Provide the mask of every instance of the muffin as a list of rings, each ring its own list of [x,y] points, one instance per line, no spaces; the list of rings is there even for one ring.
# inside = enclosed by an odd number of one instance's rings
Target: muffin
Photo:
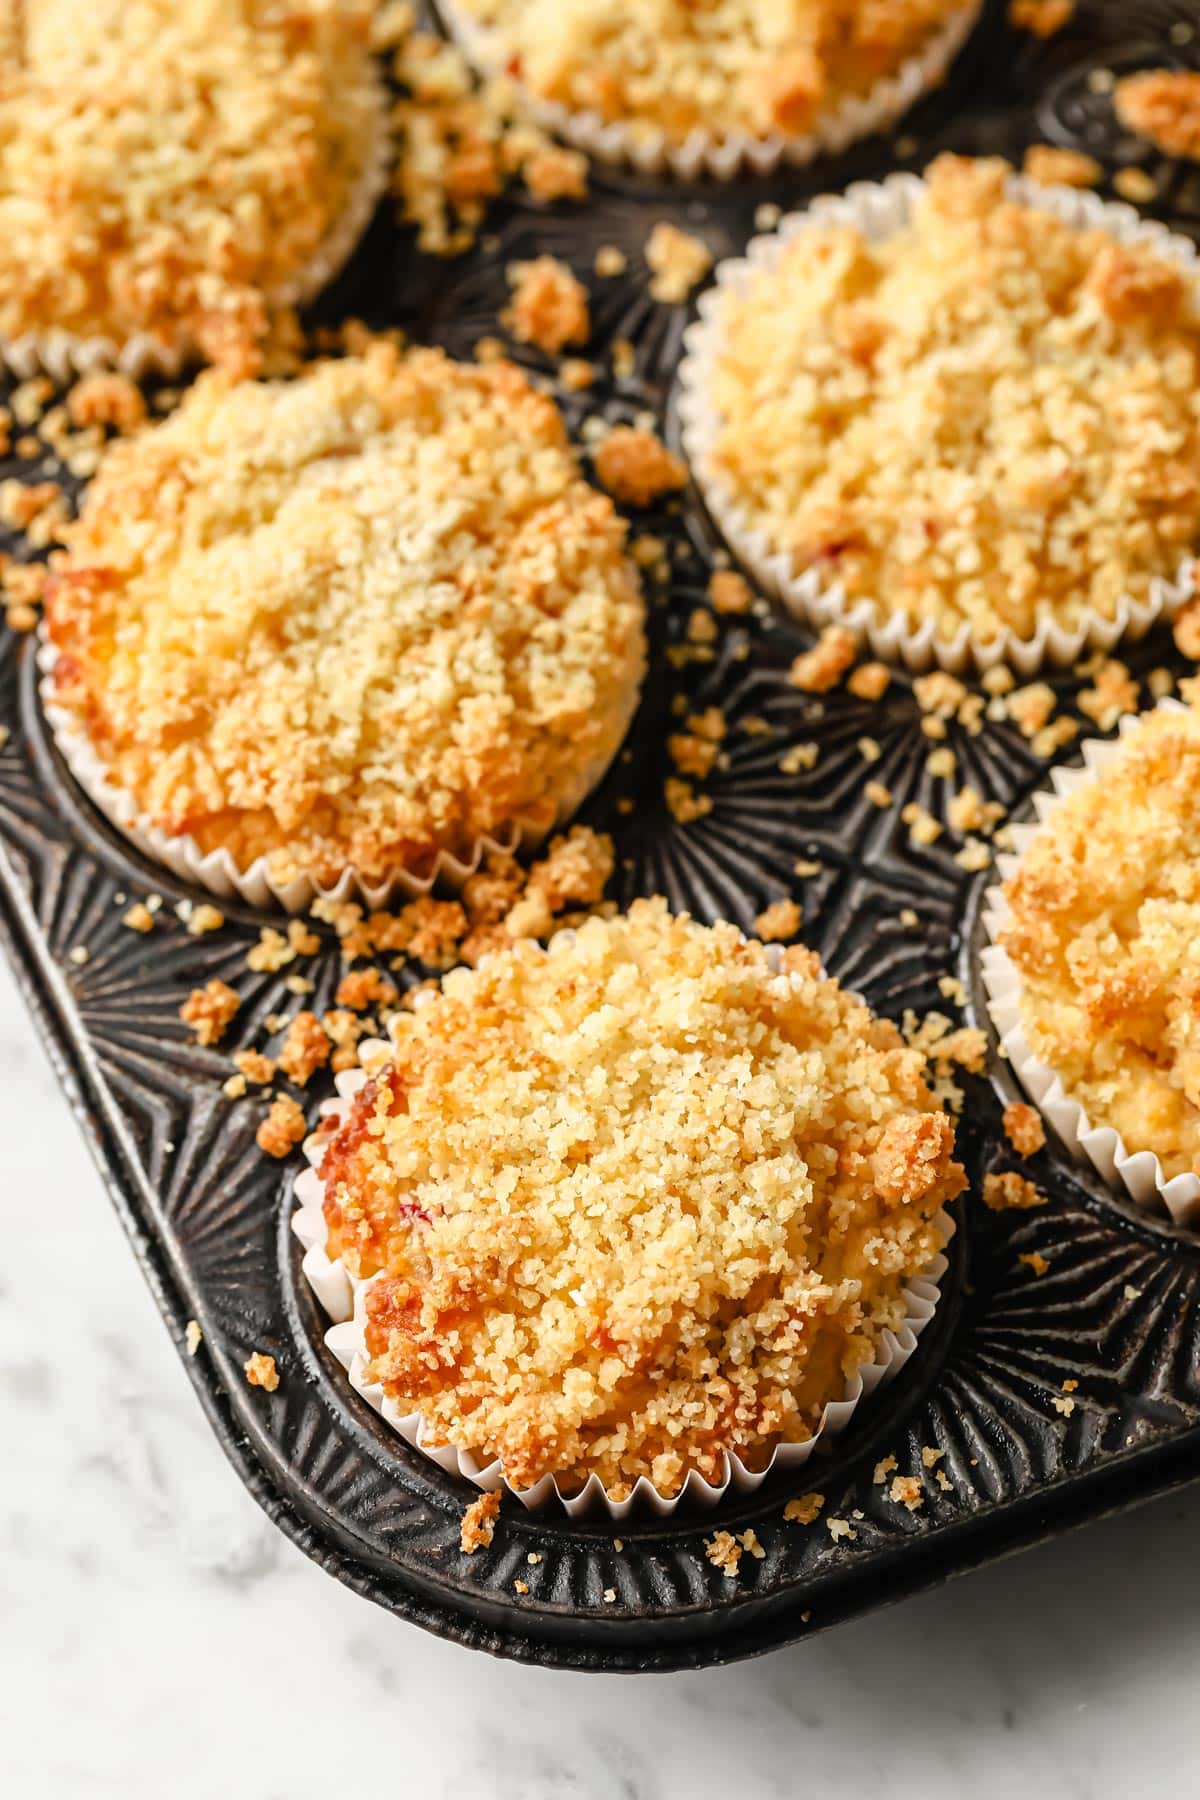
[[[682,0],[485,0],[450,0],[441,9],[451,29],[482,68],[514,77],[543,121],[603,161],[631,160],[648,169],[668,165],[681,175],[732,173],[744,158],[763,171],[785,156],[806,161],[823,148],[837,149],[894,121],[942,76],[979,10],[973,0],[801,0],[778,8],[744,3],[697,7]]]
[[[950,1123],[924,1082],[922,1057],[826,976],[807,950],[770,951],[724,924],[706,929],[655,900],[556,937],[546,950],[527,941],[446,978],[422,1005],[394,1020],[392,1051],[357,1094],[319,1161],[328,1258],[339,1260],[358,1286],[364,1385],[378,1384],[397,1418],[419,1414],[422,1450],[453,1446],[524,1493],[551,1477],[563,1497],[595,1478],[613,1503],[647,1482],[661,1498],[677,1495],[691,1476],[722,1486],[733,1468],[760,1472],[789,1447],[807,1445],[871,1365],[887,1360],[911,1315],[911,1282],[936,1259],[945,1235],[938,1210],[964,1186]]]
[[[371,9],[363,0],[29,0],[1,0],[11,53],[0,68],[0,347],[19,372],[28,374],[43,349],[55,375],[108,358],[137,373],[146,365],[169,370],[193,353],[242,373],[253,372],[277,309],[309,298],[337,270],[365,226],[384,182],[385,126],[382,92],[368,44]]]
[[[286,905],[335,889],[348,872],[372,900],[393,880],[413,891],[441,871],[466,873],[484,845],[538,839],[576,807],[620,746],[644,669],[643,600],[612,502],[581,480],[558,411],[512,365],[462,366],[432,348],[405,355],[380,342],[361,356],[317,364],[293,382],[236,382],[218,370],[203,375],[172,418],[109,450],[47,590],[46,621],[52,664],[43,691],[59,744],[84,787],[140,843],[202,881],[259,898],[263,879]]]
[[[1174,1199],[1200,1196],[1200,803],[1200,710],[1171,705],[1132,721],[1119,742],[1093,744],[1085,768],[1069,772],[1059,797],[1046,805],[1040,824],[1028,830],[995,909],[989,983],[998,1024],[1021,1026],[1012,1065],[1060,1132],[1064,1123],[1055,1105],[1061,1098],[1075,1107],[1065,1135],[1073,1148],[1087,1132],[1105,1131],[1120,1139],[1115,1161],[1151,1152],[1159,1166],[1158,1189],[1175,1182]]]
[[[1026,674],[1041,660],[1070,661],[1088,641],[1109,647],[1123,631],[1138,632],[1186,591],[1180,567],[1200,536],[1200,317],[1194,249],[1085,194],[1037,187],[1012,177],[1003,161],[941,156],[922,181],[903,176],[820,203],[730,267],[704,307],[683,372],[685,440],[706,499],[737,550],[811,624],[842,620],[867,637],[878,654],[951,667],[1009,659]]]

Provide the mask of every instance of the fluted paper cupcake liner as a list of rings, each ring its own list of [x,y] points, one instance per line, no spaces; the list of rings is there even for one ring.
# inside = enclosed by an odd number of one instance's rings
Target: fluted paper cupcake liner
[[[801,166],[824,154],[840,154],[855,142],[889,129],[943,79],[974,25],[980,10],[979,0],[969,0],[932,35],[924,47],[862,95],[846,95],[816,119],[811,132],[795,136],[776,134],[761,136],[738,130],[720,134],[697,129],[676,143],[661,128],[629,121],[606,121],[595,111],[575,111],[560,103],[540,99],[520,82],[513,83],[529,116],[542,127],[599,163],[630,168],[644,175],[670,174],[685,181],[710,177],[727,181],[746,169],[762,176],[784,165]],[[504,54],[492,33],[451,0],[439,0],[439,11],[447,31],[481,75],[502,75]]]
[[[284,880],[272,874],[269,857],[261,856],[243,868],[226,848],[205,852],[192,835],[168,833],[139,811],[136,799],[114,781],[75,716],[55,701],[51,676],[59,652],[43,637],[37,651],[42,708],[55,744],[75,782],[115,828],[137,848],[181,880],[190,881],[223,899],[236,898],[257,907],[277,906],[289,914],[307,911],[315,900],[361,901],[375,911],[400,898],[414,899],[430,894],[438,883],[457,892],[490,856],[534,849],[571,816],[608,770],[616,751],[584,768],[563,798],[552,821],[517,818],[505,833],[479,836],[466,858],[441,849],[424,877],[398,866],[383,881],[370,881],[349,864],[332,885],[300,870]],[[628,693],[617,749],[637,706],[641,679]]]
[[[120,343],[102,334],[86,337],[53,326],[12,338],[0,337],[0,365],[22,380],[45,373],[64,386],[78,377],[102,371],[115,371],[137,380],[152,378],[174,380],[194,357],[194,347],[184,343],[169,345],[145,332],[136,332]],[[268,295],[271,310],[305,306],[333,281],[348,261],[364,233],[387,186],[391,153],[386,94],[379,84],[375,104],[376,116],[365,161],[343,208],[325,240],[304,267]]]
[[[905,228],[926,185],[920,177],[898,172],[879,182],[853,183],[843,194],[816,197],[805,210],[785,217],[776,232],[752,239],[743,257],[721,263],[713,286],[700,298],[697,319],[684,334],[685,355],[679,367],[677,404],[683,445],[699,492],[724,538],[758,583],[795,617],[817,630],[835,623],[846,627],[878,657],[917,672],[936,665],[955,673],[1004,663],[1027,679],[1045,662],[1066,667],[1088,650],[1110,651],[1120,639],[1138,639],[1162,617],[1170,617],[1193,592],[1194,564],[1184,557],[1174,578],[1152,577],[1145,599],[1123,595],[1111,619],[1089,610],[1071,627],[1043,614],[1032,637],[1024,638],[1007,628],[984,640],[965,622],[952,638],[939,634],[932,619],[915,628],[901,614],[881,615],[869,600],[849,601],[841,584],[814,565],[797,571],[793,557],[748,517],[713,458],[722,419],[711,397],[713,371],[723,349],[722,304],[775,265],[784,249],[808,231],[836,226],[856,229],[872,242],[889,238]],[[1145,244],[1183,265],[1190,279],[1200,285],[1200,259],[1192,242],[1142,218],[1132,208],[1068,188],[1044,187],[1014,174],[1007,182],[1009,197],[1079,228],[1102,229],[1119,242]]]
[[[1051,787],[1034,794],[1036,821],[1011,827],[1016,851],[996,858],[1001,882],[987,891],[983,904],[983,919],[990,942],[981,954],[981,970],[991,1016],[1003,1050],[1016,1079],[1075,1160],[1089,1163],[1111,1188],[1124,1188],[1139,1207],[1168,1212],[1176,1224],[1193,1223],[1200,1215],[1200,1177],[1185,1173],[1168,1178],[1157,1155],[1149,1150],[1129,1152],[1120,1133],[1108,1126],[1093,1125],[1081,1104],[1066,1089],[1059,1075],[1031,1050],[1022,1018],[1022,976],[997,940],[1013,916],[1001,885],[1014,875],[1033,837],[1062,801],[1098,775],[1120,755],[1123,741],[1140,728],[1141,716],[1125,716],[1117,739],[1088,739],[1082,745],[1083,765],[1054,769]],[[1177,702],[1165,701],[1162,708],[1183,711]]]
[[[308,1139],[304,1148],[311,1166],[297,1177],[294,1190],[298,1205],[291,1224],[304,1249],[303,1273],[324,1310],[334,1323],[324,1340],[346,1371],[350,1384],[404,1440],[450,1474],[460,1476],[485,1491],[507,1490],[530,1510],[557,1503],[572,1517],[602,1511],[618,1522],[636,1511],[667,1517],[685,1500],[712,1510],[727,1496],[753,1493],[773,1472],[797,1471],[847,1425],[861,1400],[894,1377],[908,1361],[937,1306],[948,1259],[940,1252],[901,1289],[905,1321],[898,1331],[882,1330],[875,1359],[858,1367],[841,1398],[827,1403],[812,1436],[803,1443],[779,1443],[761,1470],[750,1469],[736,1453],[726,1452],[724,1480],[714,1484],[692,1470],[677,1494],[665,1496],[645,1477],[639,1478],[627,1499],[614,1500],[594,1473],[580,1489],[566,1493],[551,1473],[529,1488],[519,1488],[507,1479],[501,1459],[481,1461],[468,1450],[426,1442],[420,1412],[405,1413],[369,1376],[365,1339],[367,1295],[377,1276],[359,1280],[328,1254],[319,1164],[329,1139],[323,1134]],[[361,1067],[336,1076],[339,1098],[326,1104],[324,1114],[340,1123],[371,1070],[387,1060],[390,1047],[380,1039],[360,1045]],[[934,1219],[944,1247],[956,1228],[944,1209]]]

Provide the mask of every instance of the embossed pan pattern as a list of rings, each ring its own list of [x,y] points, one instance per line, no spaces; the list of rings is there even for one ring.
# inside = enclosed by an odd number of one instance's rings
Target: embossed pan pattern
[[[204,1345],[185,1365],[218,1437],[256,1499],[313,1559],[372,1600],[444,1637],[518,1659],[589,1670],[699,1666],[766,1650],[1188,1478],[1200,1464],[1200,1241],[1130,1212],[1053,1149],[1033,1165],[1051,1203],[1032,1214],[992,1215],[977,1200],[981,1176],[1004,1156],[999,1110],[1014,1094],[1004,1074],[969,1080],[960,1144],[971,1176],[939,1313],[897,1386],[861,1408],[851,1433],[809,1479],[852,1535],[783,1522],[788,1489],[772,1483],[716,1521],[734,1532],[753,1527],[764,1550],[729,1581],[703,1554],[712,1515],[625,1525],[619,1552],[609,1530],[504,1507],[491,1551],[466,1558],[458,1549],[459,1516],[472,1493],[398,1441],[350,1391],[328,1352],[288,1225],[292,1168],[264,1160],[253,1143],[261,1108],[222,1095],[228,1057],[193,1045],[176,1015],[182,995],[215,974],[240,986],[244,1034],[291,1001],[281,975],[248,975],[244,955],[267,917],[229,908],[230,927],[210,937],[123,930],[118,894],[162,893],[168,906],[187,892],[136,857],[72,788],[45,737],[30,644],[5,635],[0,662],[0,934],[178,1350],[189,1318],[201,1322]],[[839,692],[815,701],[782,679],[803,638],[772,620],[724,621],[712,661],[676,667],[666,653],[703,601],[714,539],[691,498],[677,511],[638,522],[671,543],[674,578],[655,599],[653,671],[625,753],[586,813],[618,841],[617,898],[658,891],[702,918],[729,917],[747,929],[766,902],[792,892],[804,901],[805,935],[834,973],[891,1016],[945,1006],[937,978],[956,970],[968,985],[967,1021],[987,1026],[970,959],[984,875],[963,874],[954,833],[914,850],[898,813],[913,798],[944,819],[945,783],[929,777],[917,706],[903,674],[874,707]],[[647,298],[640,252],[653,221],[668,216],[701,231],[719,254],[741,250],[762,201],[783,206],[897,166],[918,168],[941,146],[1018,155],[1035,137],[1089,149],[1114,169],[1135,162],[1159,183],[1157,214],[1177,229],[1200,234],[1200,166],[1167,163],[1118,131],[1099,70],[1164,61],[1200,67],[1200,9],[1181,0],[1082,4],[1074,25],[1048,42],[1013,35],[994,6],[946,86],[892,140],[778,179],[687,189],[597,174],[588,206],[539,211],[515,201],[496,211],[491,236],[459,263],[429,262],[383,212],[320,316],[359,315],[464,353],[497,323],[507,262],[541,250],[566,257],[592,285],[596,362],[618,337],[634,344],[634,374],[562,400],[573,430],[593,411],[624,420],[650,410],[670,432],[670,384],[686,314]],[[692,708],[718,702],[730,723],[728,766],[710,777],[711,812],[683,826],[664,809],[665,740],[679,693]],[[962,779],[1017,807],[1046,771],[1012,726],[989,723],[977,738],[949,728]],[[887,1455],[922,1478],[921,1507],[896,1506],[871,1472]],[[307,968],[316,1009],[331,1004],[340,965],[332,938]],[[272,1396],[246,1386],[240,1367],[254,1348],[274,1354],[284,1378]],[[629,277],[600,283],[590,273],[595,247],[607,241],[629,252]],[[1138,673],[1173,660],[1162,630],[1129,655]],[[815,768],[787,776],[778,761],[792,743],[820,742]],[[893,808],[881,812],[864,795],[870,777],[892,789]],[[750,713],[770,721],[774,736],[746,735],[735,722]],[[882,751],[869,770],[856,745],[868,734]],[[797,859],[820,862],[818,876],[798,878]],[[12,461],[2,472],[33,478],[35,466]],[[1039,1276],[1020,1257],[1037,1252],[1049,1267]],[[1073,1408],[1055,1407],[1071,1381]]]

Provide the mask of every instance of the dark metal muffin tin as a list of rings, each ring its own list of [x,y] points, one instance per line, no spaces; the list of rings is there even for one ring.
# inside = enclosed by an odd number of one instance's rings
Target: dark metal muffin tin
[[[172,923],[145,938],[122,927],[120,895],[164,894],[167,908],[187,890],[129,850],[73,787],[45,734],[30,643],[5,634],[0,652],[0,719],[11,731],[0,753],[0,931],[38,1025],[181,1355],[188,1319],[200,1321],[204,1346],[185,1364],[215,1432],[253,1495],[309,1555],[361,1594],[438,1634],[515,1659],[583,1669],[648,1670],[704,1665],[766,1650],[1185,1480],[1200,1467],[1200,1246],[1194,1237],[1137,1214],[1051,1148],[1032,1167],[1052,1201],[1041,1211],[992,1215],[977,1198],[983,1172],[1011,1164],[999,1125],[1011,1078],[968,1079],[960,1149],[971,1176],[938,1314],[898,1382],[859,1409],[850,1432],[797,1483],[776,1481],[717,1512],[611,1526],[503,1507],[491,1549],[466,1558],[458,1549],[459,1517],[473,1493],[400,1442],[352,1392],[321,1340],[325,1322],[303,1280],[289,1224],[293,1173],[255,1150],[260,1104],[222,1095],[228,1055],[196,1047],[176,1016],[181,996],[213,975],[234,981],[245,997],[239,1031],[295,1004],[280,975],[248,975],[244,955],[267,916],[230,906],[228,929],[197,940]],[[804,935],[834,973],[888,1015],[946,1009],[937,978],[956,969],[968,988],[967,1020],[987,1026],[973,960],[984,875],[966,876],[953,860],[956,837],[914,850],[898,811],[912,797],[943,818],[948,784],[931,778],[910,683],[900,675],[877,706],[839,691],[819,700],[789,689],[783,675],[803,639],[776,621],[723,621],[712,660],[676,668],[667,654],[704,598],[713,533],[692,497],[637,524],[669,540],[675,573],[653,606],[653,670],[625,753],[585,814],[618,842],[617,898],[660,892],[703,919],[727,917],[748,928],[765,902],[793,892],[804,900]],[[1200,9],[1184,0],[1082,5],[1075,26],[1046,43],[1014,35],[992,8],[944,89],[923,104],[894,140],[776,179],[685,189],[597,172],[588,204],[542,211],[516,200],[499,208],[476,252],[448,265],[421,258],[385,211],[320,315],[327,321],[354,314],[468,354],[506,300],[505,264],[542,249],[568,258],[592,288],[597,363],[621,336],[635,345],[635,374],[562,401],[574,430],[588,413],[666,419],[685,314],[647,298],[641,250],[653,221],[668,216],[702,232],[719,255],[741,249],[763,200],[791,208],[848,180],[921,165],[940,147],[1019,154],[1039,137],[1092,150],[1112,168],[1136,160],[1160,180],[1162,216],[1177,229],[1200,233],[1200,167],[1166,164],[1120,133],[1094,70],[1167,61],[1200,65]],[[692,706],[719,703],[730,723],[728,766],[710,778],[711,813],[682,826],[664,808],[665,744],[678,694]],[[1012,726],[989,723],[977,738],[950,727],[961,779],[1018,807],[1046,770]],[[756,1532],[765,1553],[729,1580],[706,1559],[703,1542],[716,1526]],[[854,1537],[783,1522],[783,1505],[799,1486],[819,1488]],[[894,1505],[871,1471],[887,1454],[923,1478],[920,1510]],[[241,1364],[255,1348],[275,1355],[283,1380],[273,1395],[247,1386]],[[330,1003],[340,964],[332,939],[310,965],[318,1010]],[[590,273],[596,246],[611,241],[629,253],[627,277],[599,282]],[[777,763],[790,743],[814,739],[822,752],[812,772],[785,776]],[[1176,661],[1168,632],[1128,652],[1138,671]],[[894,807],[882,813],[863,794],[872,776],[892,788]],[[921,1464],[922,1446],[941,1449],[945,1488]],[[737,730],[747,713],[770,720],[772,738]],[[869,768],[856,745],[867,734],[883,752]],[[797,879],[797,858],[820,860],[820,876]],[[1050,1265],[1040,1277],[1019,1257],[1034,1251]],[[1075,1381],[1068,1413],[1053,1405]]]

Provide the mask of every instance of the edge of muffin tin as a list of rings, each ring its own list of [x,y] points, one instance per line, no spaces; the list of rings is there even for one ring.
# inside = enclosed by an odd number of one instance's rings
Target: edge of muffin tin
[[[775,1480],[726,1509],[613,1525],[502,1509],[491,1551],[468,1558],[457,1548],[460,1513],[476,1493],[407,1449],[350,1390],[329,1351],[290,1229],[292,1164],[266,1171],[232,1203],[240,1264],[222,1287],[179,1225],[175,1171],[161,1161],[161,1129],[142,1129],[115,1086],[120,1031],[103,1032],[65,958],[82,895],[98,887],[154,888],[173,899],[191,890],[133,852],[70,784],[46,735],[36,698],[31,645],[0,644],[0,713],[21,727],[0,751],[0,941],[200,1402],[227,1456],[261,1507],[306,1554],[353,1590],[435,1634],[490,1653],[553,1667],[621,1671],[689,1669],[765,1652],[1193,1479],[1200,1457],[1200,1236],[1144,1215],[1053,1150],[1033,1171],[1052,1199],[1038,1214],[992,1216],[966,1195],[939,1310],[910,1365],[884,1399],[867,1401],[838,1449],[814,1462],[802,1481]],[[1004,3],[992,0],[953,85],[981,72],[971,125],[946,93],[919,109],[930,125],[915,161],[950,141],[974,151],[1017,149],[1036,134],[1030,112],[1052,88],[1019,95],[1031,57],[1045,62],[1035,79],[1062,88],[1057,72],[1117,58],[1119,46],[1063,40],[1023,48],[1018,71],[982,61]],[[956,1406],[989,1354],[998,1367],[959,1436],[983,1466],[915,1514],[885,1500],[871,1465],[884,1452],[933,1442],[939,1417],[958,1455]],[[660,207],[710,199],[718,232],[723,209],[749,217],[757,200],[773,197],[760,181],[713,188],[601,174],[593,236],[618,203],[640,201],[643,223]],[[1129,1325],[1138,1379],[1125,1375],[1120,1319],[1097,1360],[1088,1313],[1099,1266],[1147,1268],[1156,1290]],[[238,1142],[212,1073],[217,1057],[166,1042],[196,1131],[198,1205],[214,1200],[201,1179],[212,1137]],[[1017,1095],[1010,1073],[993,1059],[961,1132],[973,1188],[999,1155],[998,1106]],[[954,933],[968,1020],[994,1036],[977,984],[978,902],[993,876],[987,871],[966,886]],[[704,1537],[753,1524],[768,1551],[729,1581],[703,1557]],[[1038,1285],[1012,1272],[1017,1250],[1049,1239],[1083,1243],[1074,1266]],[[782,195],[786,209],[873,169],[866,146]],[[862,835],[832,865],[824,907],[854,906]],[[246,1386],[241,1363],[257,1347],[278,1355],[284,1380],[273,1395]],[[805,1486],[831,1496],[822,1519],[808,1528],[783,1523],[783,1502]],[[1048,1401],[1090,1353],[1078,1418],[1055,1418]],[[850,1503],[864,1510],[862,1541],[832,1545],[823,1520]],[[1137,9],[1124,5],[1101,16],[1102,37],[1138,36]],[[453,334],[453,315],[454,269],[432,298],[432,317]],[[702,511],[691,505],[678,530],[698,543],[708,535]],[[168,951],[139,939],[152,982]],[[269,915],[234,902],[222,910],[245,926]],[[920,883],[908,864],[899,870],[896,905]],[[876,889],[892,851],[872,838]],[[204,1331],[198,1354],[187,1355],[187,1323],[195,1317]],[[224,1240],[216,1181],[215,1225],[202,1250]],[[384,280],[397,274],[384,246]]]

